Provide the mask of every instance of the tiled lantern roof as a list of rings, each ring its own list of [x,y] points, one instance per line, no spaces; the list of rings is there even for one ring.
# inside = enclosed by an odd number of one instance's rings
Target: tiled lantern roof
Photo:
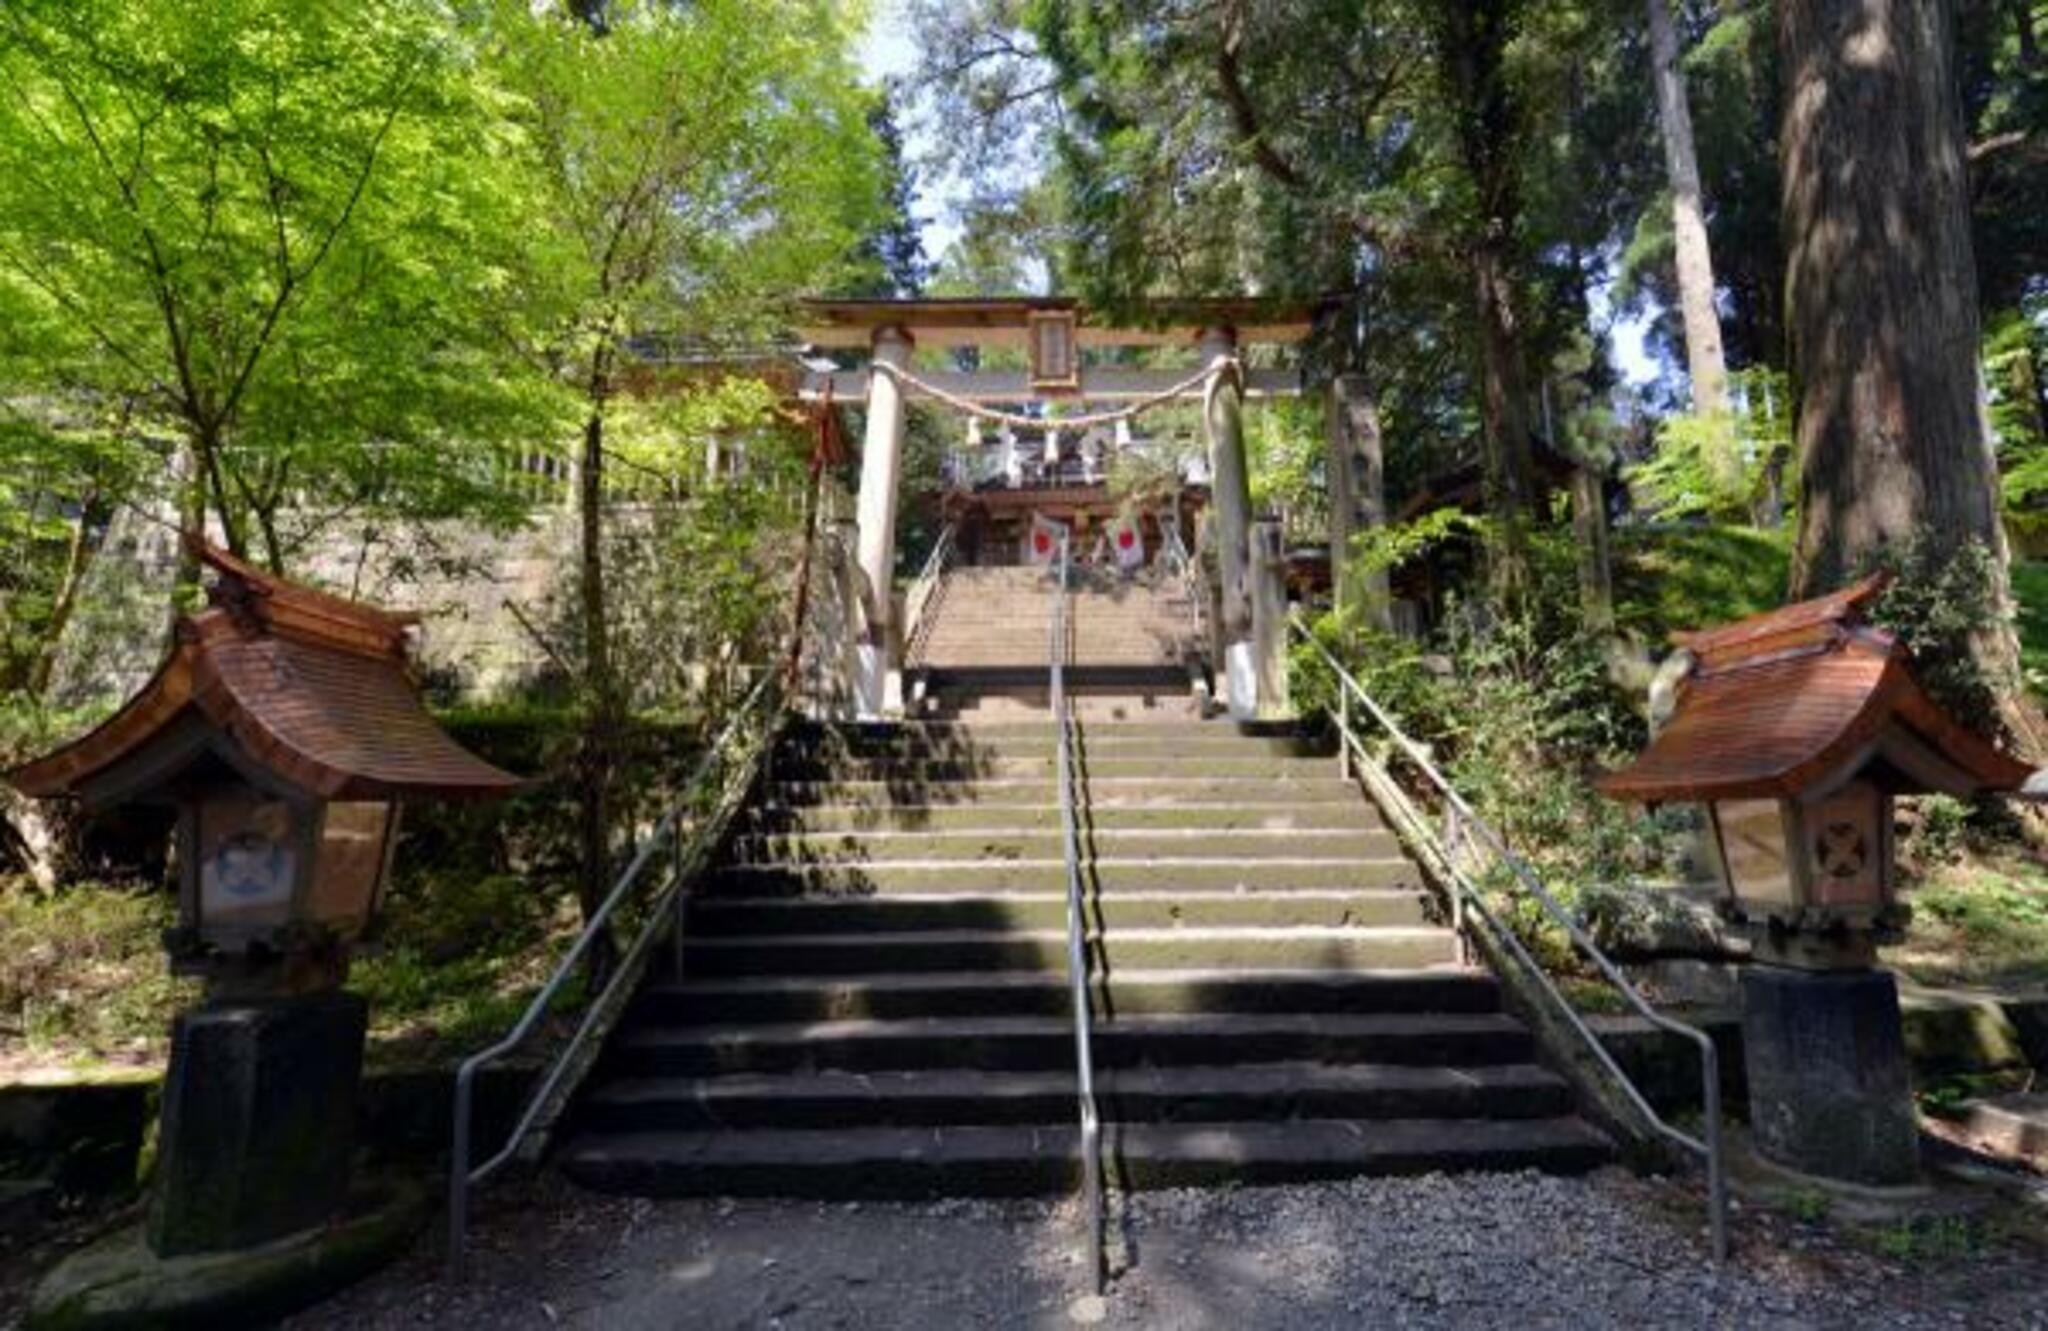
[[[1676,645],[1693,656],[1692,670],[1680,683],[1672,719],[1633,764],[1597,779],[1597,787],[1612,798],[1648,802],[1794,797],[1843,773],[1870,767],[1881,784],[1895,794],[1936,790],[1957,795],[2020,789],[2034,771],[1949,715],[1927,695],[1910,670],[1907,650],[1892,635],[1865,622],[1864,611],[1886,585],[1883,575],[1874,575],[1840,591],[1708,630],[1675,635]]]
[[[412,620],[272,576],[214,547],[199,544],[194,551],[216,574],[206,609],[177,619],[171,653],[145,686],[114,716],[78,740],[7,775],[8,782],[35,799],[78,794],[97,804],[115,770],[140,761],[169,775],[178,765],[176,753],[148,762],[176,731],[182,742],[171,747],[192,757],[225,741],[233,757],[312,797],[327,800],[477,799],[510,793],[524,783],[456,744],[423,708],[411,675],[406,631]]]

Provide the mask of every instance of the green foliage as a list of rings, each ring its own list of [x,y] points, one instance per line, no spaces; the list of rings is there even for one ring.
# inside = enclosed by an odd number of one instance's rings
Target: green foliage
[[[1891,1260],[1905,1262],[1950,1262],[1978,1255],[1982,1241],[1969,1216],[1937,1215],[1894,1221],[1870,1231],[1869,1240],[1874,1251]]]
[[[1980,862],[1965,856],[1953,864],[1937,865],[1911,885],[1908,895],[1914,914],[1910,935],[1894,959],[1903,971],[1925,984],[2035,984],[2048,979],[2048,876],[2039,864],[2026,860]]]
[[[1803,1224],[1812,1225],[1819,1224],[1827,1219],[1832,1209],[1832,1199],[1829,1194],[1815,1189],[1800,1189],[1790,1194],[1785,1201],[1785,1209],[1793,1219]]]
[[[2015,928],[2048,933],[2048,903],[2035,884],[2031,889],[2013,880],[1993,877],[1965,887],[1946,885],[1927,888],[1914,896],[1916,906],[1927,911],[1934,918],[1969,932],[1988,933]]]
[[[2043,383],[2043,366],[2048,357],[2048,299],[2035,299],[2022,308],[1993,313],[1987,320],[1984,336],[1984,364],[1988,404],[1999,461],[2004,517],[2014,537],[2034,546],[2048,539],[2048,417],[2048,384]]]
[[[1605,642],[1580,627],[1569,543],[1555,538],[1538,542],[1535,585],[1514,611],[1480,600],[1457,605],[1434,640],[1421,645],[1321,618],[1312,629],[1415,741],[1429,746],[1447,777],[1568,902],[1592,884],[1661,872],[1669,832],[1638,811],[1597,797],[1589,776],[1635,752],[1643,741],[1642,722],[1609,677]],[[1325,713],[1334,705],[1334,684],[1309,647],[1295,647],[1292,685],[1298,705]],[[1516,901],[1511,918],[1561,962],[1569,950],[1527,902]],[[1363,736],[1375,735],[1372,723],[1361,718],[1356,725]]]
[[[2015,562],[2010,567],[2011,586],[2017,612],[2017,626],[2021,652],[2021,666],[2029,688],[2038,693],[2048,690],[2048,562]]]
[[[1960,859],[1965,849],[1965,835],[1971,812],[1970,804],[1951,796],[1937,794],[1920,797],[1912,801],[1917,818],[1906,848],[1921,864],[1952,864]]]
[[[576,935],[574,900],[564,884],[517,874],[481,874],[472,868],[445,866],[398,873],[391,887],[379,931],[382,942],[370,948],[352,965],[350,986],[370,1002],[373,1021],[372,1057],[379,1062],[420,1062],[465,1052],[504,1034]],[[571,992],[562,1007],[573,1012],[581,996]]]
[[[0,880],[0,1052],[11,1046],[37,1057],[146,1062],[161,1054],[174,1010],[194,997],[196,985],[170,977],[159,933],[174,922],[175,904],[167,892],[78,882],[58,894],[35,894],[22,883]]]
[[[1614,529],[1614,571],[1618,619],[1623,628],[1652,643],[1664,643],[1672,632],[1713,626],[1779,606],[1784,602],[1790,563],[1789,532],[1763,531],[1739,525],[1631,525]]]
[[[1653,458],[1630,471],[1630,483],[1659,517],[1669,519],[1741,517],[1745,512],[1753,482],[1740,457],[1735,416],[1727,413],[1676,413],[1660,423]]]
[[[1892,573],[1892,580],[1872,610],[1872,620],[1893,631],[1911,654],[1913,673],[1935,701],[1966,724],[1995,735],[2001,727],[1996,697],[2003,690],[2018,688],[2021,681],[1992,679],[1973,647],[1973,638],[1998,626],[2005,613],[2001,606],[1999,565],[1990,551],[1973,541],[1947,554],[1934,541],[1922,538],[1880,553],[1871,564]]]
[[[1417,559],[1452,540],[1484,536],[1485,522],[1457,508],[1443,507],[1404,523],[1386,523],[1353,533],[1348,554],[1354,569],[1360,574],[1389,571]]]
[[[715,0],[687,6],[641,3],[614,5],[602,33],[559,8],[504,0],[493,7],[489,35],[492,63],[518,101],[520,182],[533,199],[522,270],[556,321],[543,349],[550,358],[581,372],[627,339],[680,334],[703,340],[741,339],[773,332],[792,293],[831,284],[856,262],[858,243],[883,217],[880,149],[866,121],[871,101],[858,87],[846,14],[814,0]]]
[[[1277,401],[1251,416],[1246,441],[1249,487],[1254,511],[1278,515],[1289,543],[1326,541],[1329,527],[1324,461],[1327,450],[1320,409],[1313,403],[1297,399]]]
[[[265,0],[231,0],[169,13],[119,0],[9,6],[0,37],[0,269],[0,323],[12,331],[0,356],[15,388],[56,415],[119,416],[113,435],[131,450],[168,433],[183,443],[185,474],[237,548],[257,544],[276,563],[339,511],[480,512],[494,500],[491,445],[531,427],[537,398],[506,362],[501,337],[505,269],[520,202],[501,167],[510,141],[490,83],[478,74],[465,35],[432,9],[370,0],[308,8]]]

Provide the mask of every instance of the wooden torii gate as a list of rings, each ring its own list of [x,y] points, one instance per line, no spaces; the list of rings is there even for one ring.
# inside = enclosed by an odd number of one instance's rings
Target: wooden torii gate
[[[807,400],[864,401],[867,411],[857,512],[857,563],[864,582],[865,640],[857,645],[856,706],[864,719],[900,715],[902,704],[893,607],[894,542],[907,400],[920,396],[972,413],[1046,402],[1103,404],[1101,415],[1117,415],[1180,399],[1201,400],[1213,495],[1221,590],[1219,622],[1231,709],[1240,716],[1257,715],[1261,696],[1274,697],[1284,662],[1285,628],[1276,615],[1254,616],[1253,576],[1261,559],[1279,559],[1278,532],[1255,534],[1250,502],[1242,417],[1245,400],[1299,395],[1306,391],[1301,370],[1248,368],[1239,357],[1246,346],[1297,346],[1308,339],[1326,302],[1243,299],[1179,299],[1150,302],[1137,320],[1119,323],[1099,317],[1071,298],[1023,297],[994,299],[824,299],[805,302],[799,336],[819,350],[867,349],[868,368],[808,374],[801,392]],[[1362,379],[1343,375],[1329,385],[1332,578],[1343,596],[1342,555],[1354,529],[1384,520],[1378,422]],[[1006,348],[1026,353],[1024,369],[914,370],[915,349]],[[1085,364],[1083,352],[1111,348],[1180,348],[1193,354],[1185,366],[1142,369]],[[1383,577],[1377,598],[1368,596],[1378,614],[1385,602]]]

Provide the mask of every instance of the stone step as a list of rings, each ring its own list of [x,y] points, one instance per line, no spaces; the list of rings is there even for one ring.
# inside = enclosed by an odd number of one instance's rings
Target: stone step
[[[830,736],[856,741],[899,739],[939,743],[994,742],[1012,738],[1044,736],[1052,733],[1049,714],[1031,718],[972,719],[910,719],[895,721],[821,721],[801,719],[792,722],[786,734],[794,740]],[[1144,737],[1165,731],[1193,736],[1210,735],[1249,737],[1272,733],[1293,734],[1299,729],[1294,723],[1248,723],[1242,726],[1224,718],[1175,717],[1167,720],[1101,719],[1083,722],[1078,728],[1092,737]]]
[[[928,687],[933,692],[970,695],[979,701],[990,695],[1012,695],[1034,700],[1044,708],[1043,696],[1049,691],[1048,665],[1042,658],[1035,662],[953,666],[929,661],[924,671]],[[1137,664],[1109,662],[1100,664],[1078,659],[1067,664],[1064,683],[1071,694],[1086,691],[1152,695],[1157,700],[1150,705],[1162,705],[1177,687],[1184,695],[1188,686],[1188,669],[1179,663]]]
[[[1076,1113],[1077,1080],[1071,1069],[1016,1073],[941,1069],[868,1072],[833,1070],[783,1075],[629,1079],[606,1084],[585,1100],[576,1120],[583,1129],[613,1132],[714,1128],[781,1129],[1021,1123],[1062,1124]],[[1408,1065],[1281,1063],[1107,1068],[1094,1084],[1102,1118],[1115,1123],[1493,1117],[1508,1119],[1550,1117],[1572,1112],[1570,1090],[1561,1077],[1529,1063],[1464,1068]]]
[[[915,897],[783,898],[748,899],[705,896],[691,902],[688,929],[702,936],[840,932],[887,933],[918,930],[1063,930],[1068,904],[1063,893],[971,893]],[[1083,904],[1089,927],[1108,930],[1238,926],[1281,927],[1424,926],[1428,921],[1423,897],[1409,890],[1359,891],[1331,889],[1258,893],[1107,893]]]
[[[880,807],[852,805],[756,806],[744,816],[743,825],[761,834],[808,834],[969,831],[982,828],[997,820],[1019,832],[1058,831],[1061,813],[1056,804],[1002,806],[998,812],[980,803],[912,804]],[[1367,804],[1344,801],[1233,804],[1170,802],[1135,804],[1092,801],[1085,817],[1098,839],[1103,833],[1148,829],[1258,830],[1272,832],[1295,830],[1371,830],[1385,827],[1379,812]]]
[[[1066,860],[1049,856],[1035,859],[884,861],[857,864],[792,862],[722,865],[704,891],[709,895],[840,895],[952,893],[967,891],[1066,891]],[[1420,871],[1407,858],[1277,856],[1253,860],[1234,857],[1155,856],[1144,858],[1098,857],[1084,866],[1088,888],[1094,891],[1153,890],[1186,892],[1313,888],[1380,889],[1423,887]]]
[[[925,861],[1052,859],[1065,855],[1065,839],[1058,825],[1033,829],[979,828],[903,831],[847,831],[741,835],[728,844],[728,857],[732,863],[871,863]],[[1123,829],[1078,824],[1077,842],[1084,861],[1101,858],[1172,857],[1236,857],[1254,861],[1271,856],[1393,858],[1401,855],[1397,838],[1381,828],[1337,828],[1269,830],[1257,828],[1218,829],[1202,827]]]
[[[985,1016],[1064,1016],[1070,1012],[1070,986],[1065,973],[1038,969],[1023,971],[880,973],[832,976],[759,976],[655,981],[645,986],[634,1002],[634,1020],[646,1024],[779,1023]],[[1236,969],[1122,971],[1090,979],[1091,1010],[1120,1017],[1202,1013],[1393,1014],[1497,1012],[1499,1004],[1497,983],[1491,975],[1467,969],[1304,971]]]
[[[1193,694],[1187,676],[1171,680],[1158,680],[1136,687],[1107,686],[1095,689],[1068,679],[1068,701],[1071,714],[1084,721],[1120,723],[1181,724],[1204,717],[1203,705]],[[1043,721],[1049,714],[1048,687],[1042,679],[1028,686],[933,688],[927,693],[921,716],[977,724]]]
[[[986,1070],[1054,1070],[1073,1067],[1073,1024],[1063,1016],[949,1016],[945,1017],[746,1025],[628,1025],[611,1044],[606,1056],[614,1074],[629,1077],[782,1072],[831,1068],[862,1071],[967,1068]],[[1503,1013],[1343,1013],[1257,1012],[1126,1015],[1095,1023],[1092,1046],[1097,1068],[1262,1062],[1373,1063],[1470,1066],[1531,1061],[1533,1043],[1526,1026]]]
[[[1085,724],[1076,726],[1072,739],[1074,753],[1083,760],[1157,756],[1192,764],[1218,757],[1298,757],[1323,759],[1334,774],[1337,770],[1334,748],[1322,736],[1242,734],[1219,726],[1131,725],[1101,728]],[[813,733],[791,738],[783,752],[831,758],[843,757],[954,762],[999,758],[1044,759],[1056,752],[1057,736],[1049,718],[1045,726],[1010,734],[983,734],[969,731],[907,734]]]
[[[776,754],[771,770],[773,780],[796,781],[831,778],[884,781],[911,786],[980,779],[1052,779],[1056,774],[1055,756],[955,755],[942,760],[850,756],[833,758],[787,751]],[[1336,779],[1336,764],[1329,758],[1234,752],[1202,756],[1195,765],[1202,777],[1289,778]],[[1097,779],[1172,777],[1183,764],[1173,755],[1088,754],[1078,761],[1079,774],[1091,787]]]
[[[1358,786],[1335,776],[1326,764],[1320,770],[1270,777],[1199,775],[1167,775],[1116,777],[1092,775],[1086,780],[1085,801],[1091,811],[1140,807],[1177,808],[1192,803],[1292,804],[1321,803],[1357,808],[1364,802]],[[1037,778],[1006,777],[965,780],[806,779],[773,781],[764,789],[765,807],[912,807],[971,804],[989,807],[1058,807],[1059,784],[1049,776]]]
[[[1062,969],[1067,965],[1068,937],[1066,929],[1014,930],[980,929],[828,934],[689,935],[683,945],[685,973],[712,976],[748,975],[857,974],[876,968],[896,971]],[[1111,968],[1189,969],[1234,966],[1301,969],[1396,968],[1455,964],[1458,954],[1451,931],[1425,925],[1320,927],[1184,926],[1152,929],[1126,928],[1088,938],[1088,952]]]
[[[1070,1125],[967,1126],[817,1130],[670,1132],[588,1135],[569,1142],[560,1161],[569,1178],[595,1189],[650,1196],[745,1195],[880,1199],[970,1195],[1027,1195],[1068,1191],[1080,1180],[1078,1129]],[[1573,1173],[1597,1167],[1612,1155],[1607,1140],[1578,1118],[1531,1119],[1303,1120],[1280,1123],[1110,1124],[1102,1144],[1111,1183],[1126,1188],[1283,1183],[1374,1174],[1538,1168]]]

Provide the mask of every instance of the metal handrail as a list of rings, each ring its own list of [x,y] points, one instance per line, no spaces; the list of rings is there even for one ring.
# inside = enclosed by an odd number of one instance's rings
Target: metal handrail
[[[1060,540],[1057,581],[1054,586],[1050,652],[1050,704],[1057,737],[1057,779],[1067,886],[1067,952],[1074,1031],[1084,1188],[1086,1192],[1088,1233],[1087,1248],[1094,1293],[1102,1293],[1105,1280],[1103,1198],[1099,1143],[1100,1131],[1093,1075],[1091,1015],[1084,937],[1085,922],[1069,704],[1064,690],[1070,541],[1064,534]]]
[[[1455,789],[1420,745],[1410,738],[1295,613],[1289,623],[1317,652],[1339,681],[1340,760],[1347,776],[1354,760],[1379,779],[1371,783],[1405,832],[1443,871],[1457,915],[1455,927],[1464,932],[1464,905],[1476,911],[1491,933],[1537,981],[1640,1114],[1658,1134],[1703,1158],[1707,1172],[1710,1243],[1716,1263],[1725,1261],[1728,1251],[1725,1158],[1723,1148],[1718,1047],[1703,1030],[1657,1011],[1549,892],[1533,869]],[[1530,897],[1646,1021],[1696,1044],[1701,1059],[1704,1133],[1697,1137],[1674,1126],[1658,1113],[1511,928],[1504,924],[1383,763],[1370,752],[1351,727],[1350,704],[1357,701],[1436,791],[1454,824],[1475,833],[1510,871]]]
[[[632,859],[554,971],[504,1038],[463,1060],[456,1073],[449,1190],[449,1262],[458,1263],[465,1243],[469,1194],[515,1156],[544,1115],[559,1109],[559,1092],[575,1090],[567,1080],[589,1066],[576,1060],[616,1009],[623,987],[638,984],[647,954],[665,927],[672,928],[680,954],[682,899],[689,884],[708,857],[709,842],[722,834],[731,809],[728,799],[692,828],[687,842],[681,836],[684,818],[711,782],[716,765],[755,714],[766,709],[771,719],[761,738],[772,738],[773,720],[782,703],[778,671],[770,670],[756,683],[696,765],[677,798]],[[670,874],[625,956],[562,1050],[557,1053],[501,1149],[481,1164],[470,1164],[475,1077],[481,1069],[524,1044],[614,916],[633,895],[649,865],[665,846],[673,848]],[[733,783],[729,772],[720,788],[728,796]],[[765,742],[755,749],[755,756],[767,751]]]
[[[924,646],[929,637],[931,621],[927,613],[933,600],[941,588],[945,572],[952,559],[956,538],[956,527],[949,522],[943,529],[924,565],[906,593],[904,623],[904,661],[907,668],[921,661]]]

